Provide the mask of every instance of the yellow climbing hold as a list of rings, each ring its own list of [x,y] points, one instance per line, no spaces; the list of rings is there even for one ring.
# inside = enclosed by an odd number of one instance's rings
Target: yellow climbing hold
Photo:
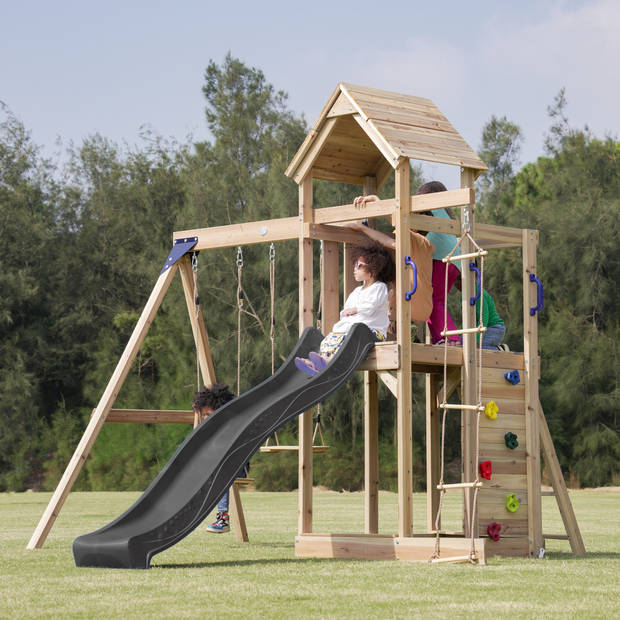
[[[498,415],[498,407],[494,401],[489,401],[491,402],[486,403],[484,412],[487,417],[492,420],[497,419]]]

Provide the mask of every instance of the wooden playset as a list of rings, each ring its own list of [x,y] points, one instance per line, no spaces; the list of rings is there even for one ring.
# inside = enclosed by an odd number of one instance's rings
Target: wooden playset
[[[339,244],[344,244],[343,277],[345,297],[355,285],[348,255],[350,244],[366,240],[364,235],[342,225],[365,218],[388,218],[396,232],[396,340],[378,343],[360,369],[364,373],[365,485],[365,531],[361,533],[313,533],[313,431],[311,410],[299,417],[299,484],[298,531],[294,547],[298,557],[318,557],[485,562],[488,555],[541,557],[547,538],[567,539],[574,554],[586,553],[538,396],[540,362],[537,343],[537,314],[542,304],[542,288],[536,277],[537,231],[480,224],[474,220],[474,181],[487,168],[431,100],[348,84],[339,84],[285,172],[299,185],[299,207],[297,216],[242,224],[174,232],[174,242],[196,238],[195,251],[299,239],[299,331],[314,323],[313,243],[320,240],[323,244],[320,287],[322,331],[326,334],[339,317]],[[200,372],[205,385],[216,380],[203,313],[195,303],[197,286],[188,254],[168,269],[163,270],[91,420],[27,548],[41,548],[104,422],[195,422],[192,412],[111,409],[177,268],[180,273],[197,350]],[[412,280],[406,259],[411,255],[411,229],[454,234],[460,241],[460,255],[449,260],[462,260],[462,348],[411,342],[411,307],[405,296]],[[485,257],[493,248],[521,248],[523,271],[523,353],[483,350],[476,346],[477,324],[472,300],[476,293],[475,275],[466,266],[470,259]],[[390,535],[378,534],[378,384],[380,379],[397,399],[398,475],[398,531]],[[426,374],[426,429],[427,521],[414,535],[412,505],[412,400],[411,373]],[[364,194],[376,193],[393,172],[395,176],[395,198],[368,203],[363,210],[347,205],[313,209],[313,178],[360,185]],[[417,196],[410,196],[410,160],[426,160],[460,167],[461,189]],[[453,484],[443,482],[442,417],[458,415],[461,422],[462,450],[461,482]],[[542,449],[566,534],[542,533],[540,452]],[[449,533],[441,529],[441,505],[446,491],[463,495],[463,528]],[[460,220],[441,219],[419,213],[440,208],[460,209]],[[448,403],[452,393],[458,393],[458,403]]]

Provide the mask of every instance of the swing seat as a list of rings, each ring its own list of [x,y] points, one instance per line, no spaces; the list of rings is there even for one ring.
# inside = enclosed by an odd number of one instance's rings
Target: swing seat
[[[267,445],[260,447],[260,452],[269,453],[285,452],[298,451],[300,446],[296,445]],[[330,448],[330,446],[320,445],[312,445],[312,453],[322,453],[327,452]]]

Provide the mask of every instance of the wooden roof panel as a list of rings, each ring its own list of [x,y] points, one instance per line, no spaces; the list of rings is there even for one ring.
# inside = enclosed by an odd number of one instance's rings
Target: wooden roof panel
[[[316,122],[286,170],[286,174],[300,182],[300,175],[312,170],[313,177],[350,182],[358,182],[365,176],[371,176],[385,168],[384,161],[393,168],[402,157],[448,164],[483,170],[488,168],[430,99],[345,83],[341,83],[331,96]],[[333,123],[336,118],[336,123],[319,147],[313,147],[325,123]]]

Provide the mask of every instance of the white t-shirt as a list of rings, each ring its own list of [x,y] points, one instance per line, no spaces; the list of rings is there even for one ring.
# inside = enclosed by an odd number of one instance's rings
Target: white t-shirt
[[[362,285],[354,289],[345,302],[343,310],[350,308],[357,308],[357,313],[349,316],[341,316],[340,320],[333,325],[332,332],[347,333],[355,323],[364,323],[370,328],[379,331],[385,339],[389,325],[388,306],[388,290],[385,283],[376,281],[365,289]]]

